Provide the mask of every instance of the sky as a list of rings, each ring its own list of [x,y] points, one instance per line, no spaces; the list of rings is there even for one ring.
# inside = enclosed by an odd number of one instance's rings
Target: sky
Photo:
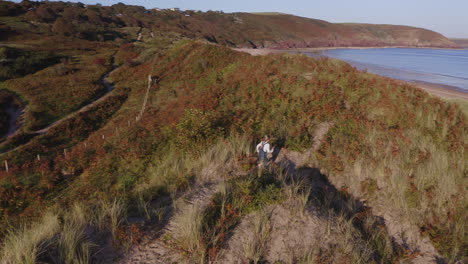
[[[448,37],[468,38],[468,0],[122,0],[118,1],[100,0],[80,0],[80,2],[90,4],[100,3],[104,5],[111,5],[120,2],[132,5],[140,5],[149,8],[166,8],[177,7],[183,10],[220,10],[226,12],[281,12],[305,17],[325,20],[331,22],[349,22],[405,25],[426,28],[440,33]]]

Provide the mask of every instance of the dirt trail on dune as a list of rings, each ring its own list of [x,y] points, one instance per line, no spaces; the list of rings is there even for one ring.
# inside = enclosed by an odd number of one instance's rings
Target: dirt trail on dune
[[[89,110],[96,105],[105,100],[111,95],[111,91],[115,89],[114,85],[107,80],[110,75],[115,71],[119,69],[119,67],[114,65],[111,70],[102,75],[100,79],[101,84],[106,88],[105,93],[98,98],[82,107],[81,108],[50,124],[46,127],[36,131],[29,133],[34,136],[30,137],[32,138],[36,136],[41,135],[47,132],[51,129],[57,126],[63,122],[78,115],[79,114],[85,112]],[[4,152],[0,152],[0,154],[5,154],[17,150],[23,146],[25,146],[29,141],[14,148]],[[9,132],[9,136],[14,136],[14,135],[20,127],[20,123],[17,123],[16,129]],[[20,118],[23,113],[22,111],[17,117],[17,119]],[[112,57],[112,61],[114,60]]]
[[[404,232],[415,234],[413,227],[401,223],[397,215],[386,208],[371,208],[364,204],[366,202],[342,194],[316,166],[313,156],[320,147],[330,129],[335,125],[331,122],[323,122],[316,127],[314,135],[314,143],[308,151],[302,153],[282,149],[273,163],[273,167],[282,171],[292,179],[301,179],[304,187],[309,188],[311,196],[304,205],[297,198],[289,199],[280,204],[271,205],[263,210],[246,215],[233,231],[231,237],[227,239],[225,246],[220,252],[217,260],[211,263],[248,263],[253,258],[246,258],[250,255],[252,245],[262,250],[262,259],[270,263],[280,260],[290,263],[295,263],[310,256],[316,255],[320,252],[329,252],[327,258],[334,263],[347,263],[346,255],[333,253],[337,243],[348,243],[350,238],[345,235],[343,229],[343,223],[336,222],[336,218],[330,218],[330,211],[336,216],[343,215],[346,221],[352,221],[363,212],[367,212],[369,218],[380,226],[384,226],[395,244],[392,246],[404,248],[416,253],[409,261],[413,263],[438,263],[442,259],[427,238],[412,236],[410,240],[400,237]],[[192,263],[174,243],[174,232],[178,227],[177,222],[178,216],[185,215],[195,208],[204,210],[217,192],[221,191],[224,181],[218,179],[217,183],[206,184],[195,187],[176,202],[177,208],[172,214],[168,214],[163,226],[149,227],[149,231],[145,233],[141,243],[132,247],[129,252],[119,263],[124,264],[177,263],[185,262]],[[266,218],[264,224],[268,234],[260,240],[258,234],[258,222],[262,215]],[[315,198],[325,191],[331,202],[325,205],[318,202]],[[369,257],[377,261],[381,260],[382,256],[375,256],[371,254]],[[366,232],[378,232],[378,230],[359,230],[365,236]],[[354,204],[354,208],[349,208],[349,203]],[[323,211],[323,205],[328,209]],[[208,170],[212,173],[216,170]]]
[[[166,219],[167,224],[161,229],[156,228],[146,233],[140,244],[132,247],[129,252],[119,263],[122,264],[155,264],[178,263],[183,262],[184,259],[180,250],[174,249],[167,237],[173,237],[174,229],[178,228],[176,221],[177,217],[181,215],[187,214],[187,212],[196,208],[206,208],[214,194],[220,190],[220,183],[213,183],[195,187],[194,189],[182,197],[178,199],[178,208],[174,214],[170,214],[168,219]]]
[[[371,210],[373,217],[381,218],[381,224],[386,227],[387,232],[397,245],[413,253],[413,255],[410,259],[411,263],[419,264],[434,263],[444,263],[443,257],[436,250],[429,239],[420,235],[419,228],[406,221],[402,221],[403,217],[399,212],[378,203],[368,203],[368,201],[356,200],[356,203],[366,204],[366,207]],[[307,163],[302,154],[295,152],[284,151],[278,158],[278,162],[283,167],[288,169],[289,173],[298,173],[298,167],[308,167],[314,164]],[[317,178],[317,172],[304,170],[302,173],[307,173],[302,177],[309,180],[308,184],[315,186],[319,186],[328,185],[327,189],[334,188],[336,187],[327,180]],[[325,125],[321,128],[329,127],[331,126]],[[318,144],[316,150],[321,146]]]
[[[177,221],[178,216],[186,214],[191,210],[198,208],[202,210],[207,207],[209,203],[225,182],[218,179],[219,182],[198,186],[176,201],[176,205],[182,203],[172,214],[167,214],[166,219],[159,221],[165,223],[162,227],[157,223],[149,227],[140,244],[132,247],[129,252],[119,263],[124,264],[177,263],[187,261],[182,255],[180,250],[177,250],[170,238],[173,238],[174,229],[178,228]],[[272,212],[275,224],[279,227],[273,236],[286,237],[294,236],[295,238],[286,242],[282,240],[286,247],[282,247],[275,244],[278,250],[271,250],[275,255],[282,255],[292,248],[304,249],[318,242],[317,238],[322,237],[324,229],[318,228],[325,223],[316,217],[309,215],[299,217],[282,207],[277,207]],[[289,173],[295,173],[296,166],[288,159],[284,159],[286,152],[304,161],[308,158],[304,154],[289,152],[285,149],[278,158],[276,164]],[[333,124],[326,122],[318,126],[314,139],[313,150],[318,149],[324,137]],[[310,239],[305,244],[303,239],[297,239],[298,235],[311,230],[315,230],[317,234],[309,236]],[[215,181],[212,176],[204,174],[214,174],[217,168],[208,168],[202,172],[203,178],[211,181]],[[222,258],[216,263],[231,263],[228,260],[232,254],[240,253],[235,251],[228,253],[224,252]],[[242,244],[243,240],[232,239],[237,242]],[[287,226],[294,226],[298,228],[292,230]],[[319,173],[316,169],[312,173]],[[247,219],[253,218],[248,216]],[[245,229],[241,226],[241,230]]]
[[[95,100],[84,106],[78,110],[52,123],[46,127],[31,133],[36,134],[40,134],[38,135],[45,133],[50,130],[50,129],[71,118],[74,117],[80,113],[86,112],[87,111],[97,104],[103,101],[108,97],[110,96],[110,92],[115,88],[113,84],[108,81],[107,80],[108,77],[115,71],[119,69],[119,67],[115,66],[113,66],[111,71],[108,72],[103,75],[100,79],[101,84],[106,88],[106,89],[105,93]]]

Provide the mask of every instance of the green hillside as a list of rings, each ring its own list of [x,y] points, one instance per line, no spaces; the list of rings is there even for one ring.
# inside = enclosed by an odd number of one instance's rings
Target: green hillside
[[[350,263],[461,262],[466,259],[467,240],[465,229],[468,119],[459,105],[431,96],[419,88],[390,79],[359,71],[344,62],[327,58],[314,59],[304,55],[282,54],[254,57],[226,46],[259,45],[283,45],[286,37],[293,42],[307,35],[312,40],[330,32],[339,32],[351,42],[348,27],[359,36],[356,41],[368,38],[405,39],[408,34],[433,45],[452,45],[436,33],[405,27],[334,24],[286,15],[225,14],[162,10],[145,13],[143,8],[118,4],[111,7],[52,2],[39,5],[25,1],[20,5],[1,1],[1,22],[9,37],[0,42],[0,55],[5,66],[0,84],[0,102],[5,106],[1,113],[8,113],[13,105],[22,110],[19,131],[0,140],[0,263],[228,263],[237,260],[247,263]],[[254,148],[264,134],[271,134],[275,160],[269,169],[258,169]],[[32,59],[24,62],[28,70],[10,59],[12,52]],[[309,34],[303,28],[323,28]],[[12,120],[0,119],[3,129]],[[71,18],[59,23],[60,16]]]
[[[61,2],[54,2],[37,7],[33,2],[24,2],[20,5],[9,6],[8,2],[4,2],[4,14],[16,16],[0,19],[0,29],[4,39],[15,39],[24,37],[26,31],[30,35],[36,35],[39,31],[43,33],[50,31],[66,35],[74,35],[82,38],[98,40],[122,37],[114,30],[125,26],[136,27],[143,27],[151,31],[160,30],[176,32],[190,38],[200,38],[228,46],[247,47],[290,48],[356,46],[364,47],[375,46],[445,47],[450,48],[458,46],[440,34],[426,29],[405,26],[360,24],[344,24],[330,23],[326,21],[273,12],[261,13],[226,13],[215,11],[202,12],[190,10],[185,11],[162,9],[146,10],[142,7],[116,4],[110,7],[73,4],[68,4]]]

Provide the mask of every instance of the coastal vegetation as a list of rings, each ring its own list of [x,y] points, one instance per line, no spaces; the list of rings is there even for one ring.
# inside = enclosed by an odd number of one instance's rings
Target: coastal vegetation
[[[467,239],[465,229],[468,119],[462,103],[444,101],[408,84],[360,71],[339,60],[292,54],[252,56],[212,42],[240,47],[248,41],[269,41],[268,30],[259,31],[257,21],[274,25],[284,24],[284,19],[307,20],[283,14],[225,14],[217,12],[174,11],[168,10],[146,12],[145,8],[120,4],[109,7],[53,2],[39,4],[27,1],[17,4],[1,2],[2,26],[11,32],[4,50],[37,55],[30,63],[27,71],[11,63],[0,85],[0,99],[14,102],[24,111],[20,130],[0,143],[0,160],[5,168],[0,171],[0,263],[124,263],[151,233],[156,236],[155,246],[176,252],[171,262],[185,261],[190,263],[229,260],[229,256],[238,256],[251,263],[392,263],[422,256],[454,263],[466,259]],[[263,134],[271,134],[278,152],[272,170],[258,171],[253,148]],[[290,230],[309,230],[289,255],[276,243],[286,229],[277,228],[288,218]],[[103,100],[91,103],[103,93],[102,75],[109,72],[114,88]],[[429,249],[421,247],[424,238],[431,240]],[[34,133],[57,121],[61,121],[42,133]],[[332,29],[347,26],[321,22]],[[279,35],[289,30],[278,26],[274,32]],[[249,240],[242,235],[244,229],[254,236]],[[257,36],[257,40],[245,37],[239,31]],[[208,28],[214,33],[198,32],[196,28]],[[60,15],[70,23],[57,22]],[[364,31],[362,24],[351,26]],[[427,256],[433,245],[435,254]],[[75,112],[90,103],[89,108]],[[238,241],[246,246],[238,249]]]

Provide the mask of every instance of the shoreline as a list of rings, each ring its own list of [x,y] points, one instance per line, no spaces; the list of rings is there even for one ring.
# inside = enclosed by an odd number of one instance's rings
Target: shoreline
[[[348,49],[362,50],[367,49],[385,49],[398,48],[419,49],[423,49],[446,50],[467,50],[468,47],[456,48],[448,48],[432,47],[398,46],[371,46],[367,47],[357,46],[348,46],[344,47],[321,47],[299,48],[282,49],[266,48],[231,48],[237,51],[246,52],[254,56],[280,53],[284,53],[293,51],[300,52],[313,52],[325,50]]]
[[[406,46],[371,46],[367,47],[355,46],[348,46],[346,47],[325,47],[305,48],[296,48],[290,49],[288,50],[299,51],[316,51],[325,50],[346,49],[354,49],[358,50],[367,49],[386,49],[397,48],[418,49],[424,49],[445,50],[466,50],[466,48],[450,48],[430,47],[426,47]]]
[[[446,85],[434,83],[430,83],[414,81],[407,81],[396,79],[396,80],[409,84],[422,89],[426,91],[430,94],[436,96],[446,99],[459,99],[468,100],[468,93],[457,90],[456,91],[456,87],[450,87]],[[233,48],[233,50],[244,52],[248,53],[253,56],[263,56],[271,54],[275,54],[286,53],[293,51],[299,52],[308,50],[312,52],[315,51],[337,49],[347,49],[349,48],[343,47],[326,47],[324,48],[317,48],[295,49],[282,50],[265,48],[260,49],[242,48]],[[371,49],[376,47],[350,47],[349,49]],[[387,47],[390,48],[399,48],[397,47]],[[378,48],[385,48],[383,47],[377,47]]]
[[[428,83],[424,82],[408,81],[401,81],[422,89],[428,92],[429,94],[437,96],[446,99],[460,99],[467,100],[468,102],[468,93],[453,89],[452,89],[447,86],[442,84]]]

